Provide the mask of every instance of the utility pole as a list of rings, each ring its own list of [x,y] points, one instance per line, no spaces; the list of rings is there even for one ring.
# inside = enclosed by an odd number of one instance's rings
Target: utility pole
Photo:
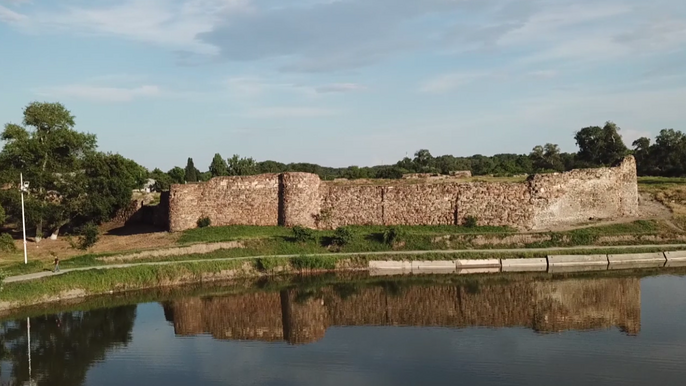
[[[25,222],[24,196],[24,191],[28,192],[29,182],[24,183],[23,179],[23,175],[24,174],[20,173],[20,186],[21,196],[22,216],[23,238],[24,256],[25,264],[28,264],[27,255],[26,229]]]

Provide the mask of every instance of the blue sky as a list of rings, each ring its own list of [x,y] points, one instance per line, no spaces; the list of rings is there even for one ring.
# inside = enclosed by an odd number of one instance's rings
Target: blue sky
[[[573,132],[582,127],[616,121],[628,143],[641,136],[653,136],[663,128],[686,129],[686,8],[681,0],[420,0],[0,0],[0,122],[20,122],[22,109],[30,101],[61,101],[77,117],[77,129],[97,134],[101,150],[117,152],[150,168],[183,165],[189,156],[203,170],[217,151],[227,158],[233,154],[289,162],[312,162],[333,166],[391,163],[423,147],[435,154],[473,155],[507,152],[528,153],[533,146],[553,141],[567,151],[574,151]]]

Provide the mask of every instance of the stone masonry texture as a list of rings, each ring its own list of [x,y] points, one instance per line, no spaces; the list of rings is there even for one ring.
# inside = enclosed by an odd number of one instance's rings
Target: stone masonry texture
[[[510,226],[524,230],[540,230],[583,222],[593,219],[614,219],[638,216],[638,195],[635,159],[629,156],[618,167],[576,170],[564,173],[532,175],[524,182],[515,183],[495,182],[465,182],[455,178],[396,180],[321,181],[317,175],[305,173],[290,173],[235,177],[217,177],[205,183],[172,185],[169,197],[169,228],[172,232],[195,228],[198,218],[209,217],[213,226],[233,225],[298,226],[321,229],[329,229],[349,225],[461,225],[468,216],[476,217],[479,225]]]
[[[439,285],[403,287],[399,293],[377,286],[361,288],[344,297],[335,287],[323,288],[314,293],[292,289],[268,293],[253,293],[203,298],[190,298],[171,301],[164,305],[165,312],[177,335],[210,334],[217,339],[284,341],[294,344],[311,343],[323,338],[328,328],[334,326],[414,326],[464,328],[469,327],[525,327],[541,333],[569,330],[591,330],[617,328],[632,336],[638,334],[641,327],[641,301],[640,278],[611,278],[613,279],[571,280],[480,285],[478,292],[468,286]]]

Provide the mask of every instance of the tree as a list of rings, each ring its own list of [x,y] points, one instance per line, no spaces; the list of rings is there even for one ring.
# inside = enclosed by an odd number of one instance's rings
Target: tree
[[[185,170],[185,182],[198,182],[199,178],[199,173],[198,169],[195,168],[192,158],[188,157],[187,164]]]
[[[228,171],[228,175],[235,176],[253,175],[258,173],[257,164],[253,158],[242,158],[238,155],[235,155],[227,160]]]
[[[216,153],[209,167],[209,171],[212,177],[225,176],[229,175],[228,167],[226,162],[219,153]]]
[[[558,145],[549,143],[544,146],[535,146],[529,156],[535,171],[561,171],[565,170],[565,166],[562,160],[561,154]]]
[[[623,142],[621,136],[618,132],[620,129],[615,123],[608,121],[603,128],[596,126],[587,127],[582,129],[575,134],[575,139],[579,149],[577,156],[578,160],[585,164],[584,166],[609,166],[621,160],[628,153],[628,149]]]
[[[171,177],[160,169],[156,167],[151,173],[150,171],[149,177],[156,181],[153,187],[153,191],[160,192],[169,190],[171,183],[173,182]]]
[[[179,167],[174,167],[167,172],[168,175],[171,180],[171,183],[180,184],[181,184],[185,183],[186,179],[186,172],[183,168]]]
[[[655,172],[655,167],[653,164],[651,154],[651,148],[650,139],[645,137],[641,137],[636,140],[632,143],[633,148],[633,154],[636,160],[637,166],[637,173],[640,175],[649,175]]]
[[[7,124],[1,138],[6,142],[0,155],[0,168],[3,172],[1,178],[3,182],[16,182],[21,171],[25,180],[30,181],[31,189],[27,198],[27,205],[30,209],[30,225],[35,226],[37,243],[42,238],[44,225],[55,226],[55,221],[61,222],[62,206],[71,203],[63,198],[68,197],[72,180],[76,179],[84,164],[85,155],[96,151],[96,138],[93,134],[81,133],[73,130],[74,118],[64,106],[58,103],[46,103],[34,102],[25,107],[23,124],[33,130],[14,124]]]
[[[658,175],[672,177],[686,175],[686,135],[680,131],[672,129],[662,129],[656,139],[654,145],[650,147],[649,153],[653,164],[656,165],[656,171]]]

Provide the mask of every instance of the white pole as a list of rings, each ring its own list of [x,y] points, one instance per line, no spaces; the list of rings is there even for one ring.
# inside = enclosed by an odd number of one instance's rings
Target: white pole
[[[25,222],[24,201],[24,193],[23,176],[21,172],[20,174],[20,188],[21,194],[22,216],[23,236],[24,256],[25,264],[29,263],[28,262],[27,257],[27,248]]]
[[[32,380],[31,357],[31,348],[30,327],[30,320],[27,316],[27,321],[28,341],[28,355],[29,375],[29,382],[30,386],[32,384]]]

